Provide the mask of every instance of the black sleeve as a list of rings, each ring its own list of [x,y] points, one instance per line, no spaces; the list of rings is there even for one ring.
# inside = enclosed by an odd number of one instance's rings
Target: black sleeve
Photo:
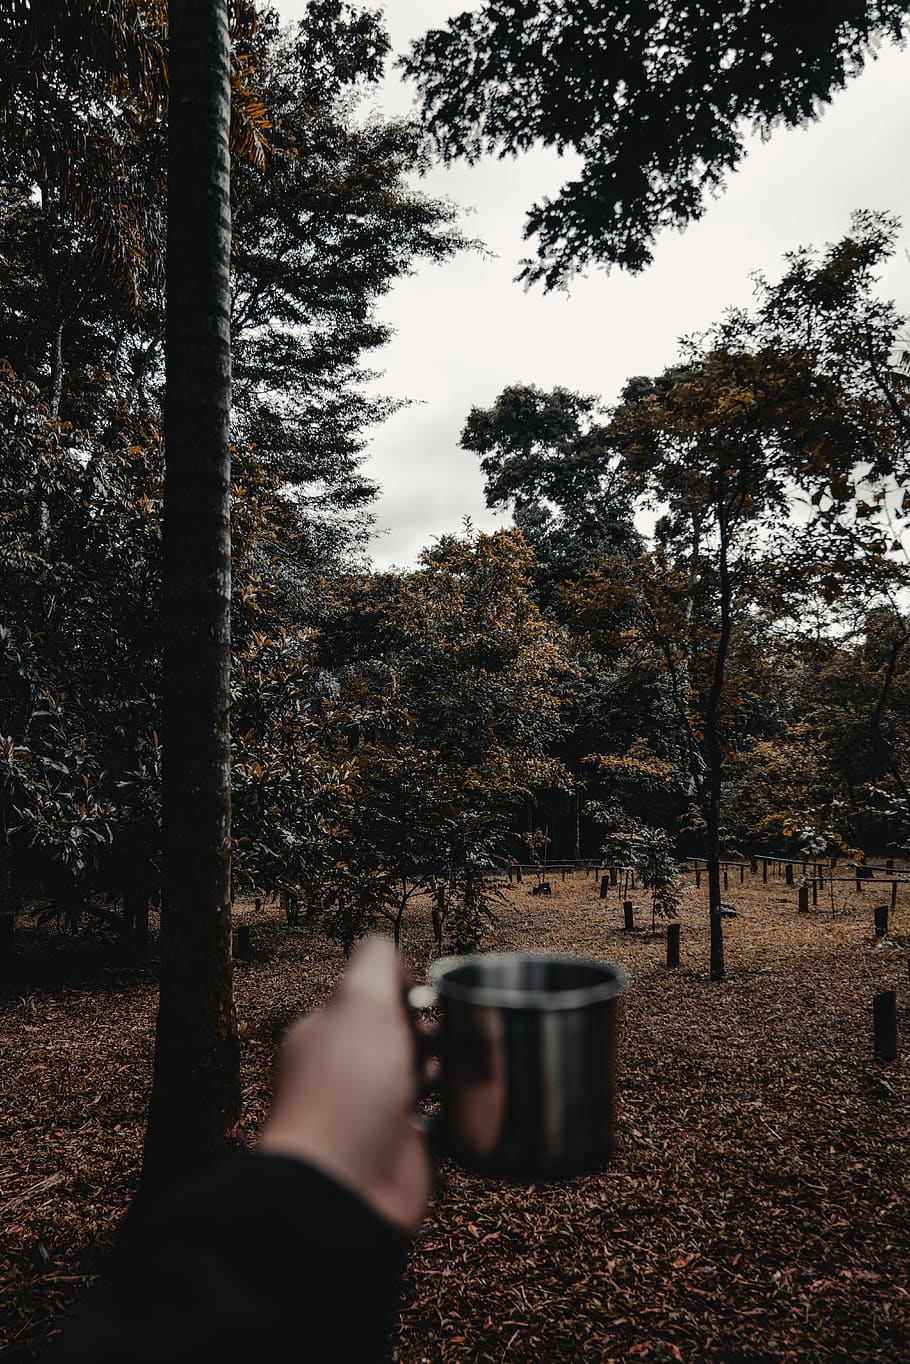
[[[381,1361],[396,1307],[399,1283],[408,1244],[406,1235],[368,1207],[357,1195],[302,1161],[275,1155],[247,1154],[229,1160],[172,1195],[137,1221],[113,1262],[109,1280],[64,1337],[55,1358],[58,1364],[219,1364],[339,1361]]]

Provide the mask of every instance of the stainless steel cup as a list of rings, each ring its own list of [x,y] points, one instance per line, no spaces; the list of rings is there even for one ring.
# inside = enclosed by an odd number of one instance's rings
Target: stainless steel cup
[[[622,966],[569,957],[512,952],[443,959],[431,969],[429,986],[412,989],[408,999],[414,1008],[436,1005],[441,1012],[439,1045],[443,1107],[440,1129],[441,1146],[465,1166],[483,1174],[525,1181],[566,1177],[594,1169],[612,1152],[615,1109],[617,1003],[629,980]]]

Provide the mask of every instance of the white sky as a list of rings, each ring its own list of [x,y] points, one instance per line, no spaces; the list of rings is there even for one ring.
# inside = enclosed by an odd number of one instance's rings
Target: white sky
[[[901,248],[883,277],[882,291],[910,313],[910,181],[907,146],[910,137],[910,51],[888,48],[834,100],[819,122],[751,144],[748,157],[699,224],[659,237],[651,269],[636,277],[598,271],[574,282],[569,296],[525,290],[514,282],[519,260],[532,252],[521,237],[526,209],[536,200],[555,191],[571,171],[571,164],[543,151],[505,162],[491,158],[475,167],[437,168],[421,182],[426,193],[451,199],[467,211],[462,227],[486,243],[494,259],[466,253],[445,265],[426,267],[394,288],[379,312],[396,330],[393,340],[369,359],[384,373],[380,391],[414,401],[374,433],[365,469],[383,488],[375,509],[379,533],[372,547],[374,566],[408,565],[435,536],[458,530],[465,515],[484,530],[504,523],[485,508],[478,462],[457,444],[469,408],[489,405],[507,384],[560,385],[614,401],[628,376],[657,373],[676,359],[678,337],[707,327],[729,306],[750,301],[750,271],[779,275],[784,253],[806,244],[819,246],[843,236],[855,208],[885,209],[898,214],[906,225]],[[472,5],[465,0],[388,0],[384,7],[395,54],[402,53],[413,38]],[[395,75],[386,81],[377,107],[389,114],[405,113],[413,94]],[[289,20],[300,16],[301,0],[279,0],[278,9]]]

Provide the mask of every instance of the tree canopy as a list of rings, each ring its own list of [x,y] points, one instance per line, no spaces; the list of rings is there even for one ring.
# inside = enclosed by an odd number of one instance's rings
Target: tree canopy
[[[575,0],[488,0],[417,41],[402,65],[420,88],[428,130],[443,159],[514,155],[540,144],[576,154],[581,168],[554,199],[537,202],[529,211],[524,236],[538,238],[537,260],[523,262],[522,278],[555,288],[588,263],[614,263],[636,272],[650,263],[655,235],[666,226],[681,226],[702,216],[708,199],[741,160],[750,131],[766,136],[779,124],[794,126],[814,118],[887,38],[901,40],[906,28],[909,0],[846,0],[823,6],[795,6],[783,0],[711,0],[692,6],[665,0],[633,5]]]

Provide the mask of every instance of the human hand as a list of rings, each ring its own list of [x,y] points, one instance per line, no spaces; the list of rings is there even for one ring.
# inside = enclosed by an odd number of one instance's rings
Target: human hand
[[[425,1141],[414,1120],[419,1081],[416,1037],[402,997],[408,983],[395,949],[388,939],[372,936],[357,946],[335,997],[325,1009],[294,1024],[282,1049],[276,1097],[259,1144],[261,1151],[300,1157],[341,1181],[384,1216],[411,1232],[416,1228],[425,1212],[431,1187],[431,1168]]]

